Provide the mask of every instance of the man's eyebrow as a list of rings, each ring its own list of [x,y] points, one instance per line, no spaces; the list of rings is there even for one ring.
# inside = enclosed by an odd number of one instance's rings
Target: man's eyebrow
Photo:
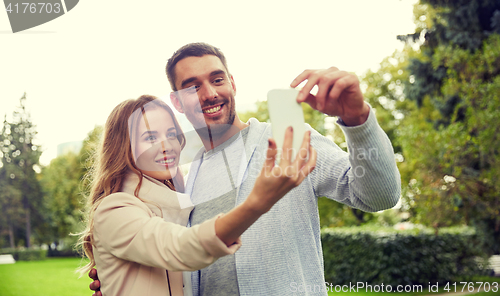
[[[189,78],[188,78],[182,81],[181,86],[181,88],[184,88],[185,86],[186,85],[198,79],[195,77],[191,77]]]
[[[185,84],[186,85],[192,82],[197,80],[199,78],[195,77],[191,77],[186,79],[181,82],[181,88],[185,88]],[[226,72],[224,70],[218,69],[220,70],[215,70],[211,72],[209,76],[214,76],[224,74],[225,76]]]
[[[210,76],[220,75],[221,74],[225,74],[225,71],[221,70],[214,70],[216,71],[212,71],[210,74]]]
[[[157,134],[157,132],[156,131],[152,131],[148,130],[144,132],[141,136],[141,137],[145,135],[146,134],[151,134],[149,135],[153,134]]]

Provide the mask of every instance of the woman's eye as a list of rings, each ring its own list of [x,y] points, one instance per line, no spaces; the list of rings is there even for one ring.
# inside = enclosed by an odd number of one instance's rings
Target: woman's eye
[[[175,139],[177,138],[177,134],[175,132],[171,132],[167,134],[167,138],[170,139]]]
[[[156,136],[151,135],[149,136],[148,136],[144,139],[147,141],[155,141],[156,140]]]

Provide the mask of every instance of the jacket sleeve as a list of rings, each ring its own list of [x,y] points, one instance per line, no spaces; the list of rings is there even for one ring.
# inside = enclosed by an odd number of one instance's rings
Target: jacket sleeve
[[[94,221],[94,238],[111,254],[121,259],[135,262],[144,265],[161,268],[173,271],[192,271],[206,267],[222,256],[235,253],[241,245],[241,240],[228,247],[215,235],[215,222],[219,215],[196,226],[189,228],[173,223],[164,221],[162,218],[154,216],[145,204],[133,195],[119,192],[105,197],[95,212]]]
[[[390,208],[396,205],[400,197],[401,191],[401,180],[399,171],[396,165],[392,144],[387,136],[378,124],[374,113],[371,109],[369,116],[364,124],[352,127],[345,126],[340,119],[338,123],[346,136],[349,154],[345,152],[334,143],[313,130],[311,139],[312,145],[318,152],[317,165],[310,177],[317,197],[325,196],[364,211],[373,212]]]

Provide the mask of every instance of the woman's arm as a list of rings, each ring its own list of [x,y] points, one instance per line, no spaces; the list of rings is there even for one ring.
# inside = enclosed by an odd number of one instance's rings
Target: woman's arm
[[[223,216],[216,220],[215,225],[215,231],[217,236],[228,246],[234,244],[244,231],[250,227],[260,216],[264,214],[289,191],[300,184],[310,172],[314,169],[316,162],[316,151],[310,145],[310,131],[305,133],[301,148],[294,161],[292,161],[292,157],[293,130],[290,126],[285,133],[285,137],[283,147],[283,152],[280,163],[276,166],[275,162],[277,153],[276,143],[273,139],[269,139],[269,146],[265,163],[251,193],[243,203],[239,205]]]

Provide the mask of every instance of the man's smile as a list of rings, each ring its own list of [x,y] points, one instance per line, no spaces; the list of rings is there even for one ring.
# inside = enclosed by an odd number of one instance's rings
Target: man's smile
[[[223,104],[215,105],[215,106],[213,105],[202,109],[203,114],[211,117],[220,115],[222,107],[226,104],[221,103]]]

